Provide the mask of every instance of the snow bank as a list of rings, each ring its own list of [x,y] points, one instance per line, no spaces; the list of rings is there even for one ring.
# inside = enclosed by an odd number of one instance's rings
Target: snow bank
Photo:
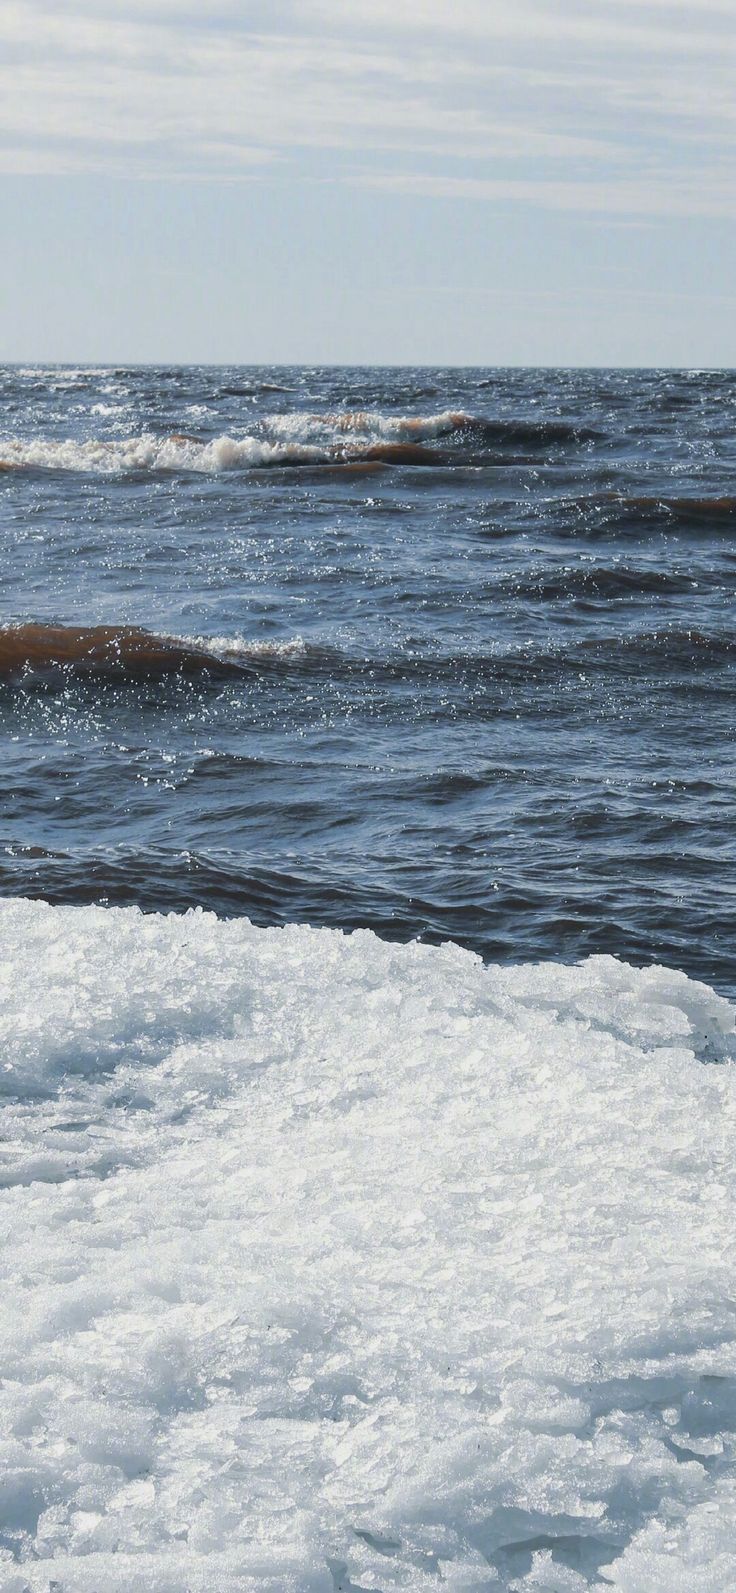
[[[736,1330],[733,1015],[725,1000],[681,975],[594,958],[579,967],[488,968],[455,947],[388,946],[368,932],[258,929],[198,912],[181,917],[0,902],[3,1288],[0,1298],[0,1593],[260,1593],[503,1588],[576,1591],[596,1584],[636,1593],[722,1590],[736,1586]]]

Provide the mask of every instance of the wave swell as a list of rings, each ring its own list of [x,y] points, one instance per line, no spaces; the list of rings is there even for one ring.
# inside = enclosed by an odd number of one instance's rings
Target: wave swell
[[[300,636],[287,641],[262,641],[236,637],[166,636],[134,626],[70,626],[30,623],[0,628],[0,681],[59,675],[121,680],[162,679],[172,676],[237,677],[296,669],[338,681],[364,679],[367,683],[507,680],[530,676],[535,680],[584,667],[605,669],[700,667],[730,664],[736,655],[736,637],[729,631],[702,632],[697,629],[671,627],[610,638],[590,638],[564,648],[533,645],[490,652],[444,653],[403,651],[370,655],[351,654],[323,644],[306,644]]]
[[[241,673],[248,667],[243,653],[218,653],[195,641],[157,635],[134,626],[66,626],[29,623],[0,629],[0,680],[30,674],[46,674],[60,671],[97,676],[132,678],[161,677],[174,674]]]
[[[465,428],[471,421],[465,414],[448,411],[431,417],[394,417],[366,412],[348,412],[333,414],[296,414],[266,417],[252,432],[240,437],[223,434],[207,440],[182,430],[162,437],[149,433],[127,438],[91,438],[84,441],[41,438],[11,439],[0,442],[0,470],[55,470],[105,474],[121,474],[180,470],[206,473],[286,466],[351,463],[417,464],[436,461],[435,453],[422,448],[423,443]]]
[[[637,525],[656,522],[705,525],[727,523],[736,519],[736,495],[694,496],[696,495],[606,493],[578,498],[572,506],[586,514],[599,509],[606,516],[612,515],[618,520],[629,521]]]
[[[148,432],[126,438],[100,437],[84,439],[10,438],[0,442],[0,470],[51,470],[109,474],[185,471],[208,473],[277,467],[371,465],[483,464],[521,449],[535,454],[596,439],[600,433],[557,420],[489,420],[460,411],[448,410],[429,416],[387,415],[372,411],[300,412],[262,417],[245,436],[222,434],[209,438],[178,430],[163,436]]]

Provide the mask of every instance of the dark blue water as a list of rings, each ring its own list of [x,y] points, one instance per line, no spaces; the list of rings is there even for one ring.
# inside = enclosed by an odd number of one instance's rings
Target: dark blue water
[[[64,902],[138,903],[149,910],[199,905],[267,924],[291,921],[372,927],[385,937],[451,938],[493,960],[570,959],[605,950],[641,964],[655,959],[732,989],[736,875],[733,797],[736,660],[736,378],[732,372],[158,369],[6,369],[2,374],[0,622],[6,626],[131,626],[184,641],[178,653],[141,654],[142,642],[24,630],[0,640],[0,891]]]

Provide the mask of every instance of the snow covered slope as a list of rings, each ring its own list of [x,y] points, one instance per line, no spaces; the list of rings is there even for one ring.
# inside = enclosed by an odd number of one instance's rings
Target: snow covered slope
[[[633,1593],[714,1593],[736,1586],[736,1318],[733,1015],[726,1001],[681,975],[594,958],[582,965],[489,969],[457,947],[389,946],[367,932],[255,929],[245,921],[0,902],[2,1286],[0,1304],[0,1593],[255,1593],[512,1588],[569,1592],[600,1584]]]

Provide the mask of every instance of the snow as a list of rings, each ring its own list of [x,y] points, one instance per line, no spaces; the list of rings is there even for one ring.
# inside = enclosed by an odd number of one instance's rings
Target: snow
[[[181,916],[0,901],[2,1285],[0,1307],[0,1593],[332,1593],[336,1590],[620,1589],[622,1593],[719,1593],[736,1585],[736,1328],[733,1013],[725,999],[678,973],[595,957],[578,966],[489,968],[460,948],[386,945],[368,931],[266,930],[198,911]]]

